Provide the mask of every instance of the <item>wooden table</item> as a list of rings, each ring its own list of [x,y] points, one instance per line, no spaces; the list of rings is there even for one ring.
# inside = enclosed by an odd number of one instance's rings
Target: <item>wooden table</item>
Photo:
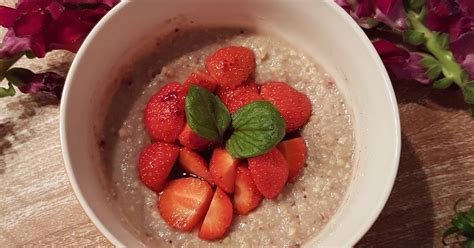
[[[458,199],[463,197],[474,203],[474,121],[469,115],[458,90],[436,91],[413,82],[395,82],[394,86],[399,102],[402,127],[402,151],[399,173],[391,196],[381,216],[364,238],[359,243],[359,247],[426,247],[441,246],[441,233],[448,226],[452,212],[452,205]],[[0,204],[0,247],[8,247],[25,245],[88,246],[111,246],[85,215],[74,195],[68,181],[62,160],[59,137],[59,114],[57,101],[39,96],[28,96],[20,94],[14,97],[0,99]],[[65,73],[72,58],[70,54],[52,53],[44,60],[21,61],[23,65],[38,71],[49,69]],[[12,0],[0,0],[0,5],[7,3],[11,5]]]

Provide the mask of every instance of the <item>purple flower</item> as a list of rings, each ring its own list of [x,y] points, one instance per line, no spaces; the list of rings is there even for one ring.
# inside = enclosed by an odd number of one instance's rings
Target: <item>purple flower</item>
[[[336,4],[337,3],[344,9],[363,27],[367,28],[371,28],[377,25],[377,21],[385,24],[393,28],[401,30],[407,28],[406,15],[402,0],[359,0],[355,1],[341,0],[336,0]]]
[[[82,42],[93,27],[107,12],[118,1],[114,0],[20,0],[17,5],[16,9],[0,6],[0,25],[8,29],[0,49],[0,58],[8,57],[19,52],[31,51],[38,58],[44,57],[47,52],[56,49],[64,49],[72,52],[76,52]]]
[[[48,72],[36,74],[29,70],[22,68],[13,68],[8,71],[6,75],[7,79],[12,83],[18,87],[21,92],[26,93],[35,93],[40,92],[60,98],[62,91],[65,78],[53,72]]]
[[[426,85],[432,82],[425,74],[426,70],[421,63],[423,58],[422,54],[415,53],[411,53],[387,40],[381,39],[373,41],[373,44],[380,56],[391,77],[397,80],[415,80]]]

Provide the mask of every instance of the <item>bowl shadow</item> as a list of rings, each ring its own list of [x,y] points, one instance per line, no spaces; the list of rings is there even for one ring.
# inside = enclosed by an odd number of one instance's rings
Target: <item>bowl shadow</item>
[[[412,144],[405,134],[402,133],[402,145],[400,165],[398,173],[392,193],[384,209],[378,219],[365,236],[359,242],[355,247],[432,247],[434,243],[433,214],[433,204],[425,174],[423,170],[423,165],[417,157],[416,152]]]

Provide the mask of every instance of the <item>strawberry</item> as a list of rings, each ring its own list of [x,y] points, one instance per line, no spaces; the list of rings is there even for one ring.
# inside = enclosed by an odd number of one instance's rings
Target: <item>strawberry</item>
[[[138,173],[139,177],[144,184],[149,188],[157,192],[161,189],[165,182],[179,154],[179,148],[175,145],[159,142],[146,146],[140,154],[139,158],[138,167]]]
[[[274,148],[266,154],[251,158],[248,159],[249,168],[252,178],[261,194],[266,198],[271,199],[275,198],[282,190],[286,183],[288,178],[289,168],[288,162],[277,148]]]
[[[217,95],[226,106],[229,112],[232,113],[238,109],[254,101],[259,100],[263,100],[258,91],[258,85],[252,82],[238,86],[234,89],[227,87],[222,87],[217,90]]]
[[[210,162],[210,170],[211,176],[215,184],[226,192],[229,193],[233,193],[234,189],[236,167],[238,163],[238,160],[233,158],[225,149],[220,148],[216,148],[213,152]]]
[[[238,214],[245,215],[247,214],[260,205],[262,198],[261,194],[257,188],[252,178],[249,170],[246,163],[242,162],[237,168],[236,176],[235,189],[233,199],[233,203],[234,209]]]
[[[181,178],[172,181],[165,187],[158,201],[158,209],[160,214],[167,224],[180,231],[189,232],[202,220],[207,210],[212,199],[212,187],[206,182],[196,178]]]
[[[310,101],[306,95],[294,89],[285,83],[281,82],[269,82],[262,85],[260,94],[264,99],[269,101],[278,109],[285,121],[286,125],[286,132],[288,133],[296,130],[306,124],[311,114],[312,110],[312,106]]]
[[[200,70],[196,70],[190,74],[184,83],[184,89],[186,93],[190,84],[194,84],[202,87],[207,89],[212,92],[214,92],[217,86],[217,81],[208,74],[205,72]]]
[[[205,160],[197,153],[187,148],[181,148],[179,156],[179,160],[182,167],[186,172],[193,174],[204,179],[210,183],[210,184],[214,184],[209,171],[208,166]]]
[[[232,204],[229,198],[225,192],[221,189],[217,188],[210,204],[209,209],[205,217],[199,232],[198,236],[202,239],[209,240],[213,240],[218,239],[223,237],[232,222],[233,217],[233,213]]]
[[[234,88],[246,80],[254,71],[256,66],[255,57],[253,51],[244,47],[232,46],[220,49],[218,51],[206,58],[205,63],[205,67],[211,76],[217,80],[218,84],[224,87],[229,87]]]
[[[155,140],[169,143],[173,143],[181,132],[185,123],[184,100],[182,92],[183,88],[181,84],[174,82],[164,86],[154,95],[151,98],[147,104],[144,113],[144,123],[147,130],[151,137]]]
[[[277,147],[281,152],[286,159],[288,163],[289,167],[289,173],[288,182],[295,182],[299,176],[304,165],[306,160],[306,147],[304,139],[300,137],[295,138],[283,141],[278,144]]]
[[[180,144],[190,149],[195,150],[201,151],[206,149],[207,147],[211,145],[212,142],[205,139],[199,136],[186,124],[182,132],[179,134],[178,139],[180,143]]]

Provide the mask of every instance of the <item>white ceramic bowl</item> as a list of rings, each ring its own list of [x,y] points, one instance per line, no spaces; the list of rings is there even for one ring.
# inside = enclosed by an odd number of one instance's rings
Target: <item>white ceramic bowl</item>
[[[366,233],[381,211],[391,191],[398,167],[400,147],[400,129],[397,105],[391,84],[383,65],[367,37],[352,19],[331,0],[308,1],[204,0],[196,1],[174,0],[157,0],[153,1],[123,1],[100,22],[88,37],[78,53],[70,69],[62,99],[60,124],[61,140],[66,168],[73,188],[81,204],[90,218],[103,234],[115,245],[135,247],[146,244],[130,233],[119,220],[117,209],[110,202],[103,175],[97,136],[101,130],[101,120],[105,109],[104,100],[112,94],[110,84],[114,71],[127,63],[127,58],[144,40],[171,32],[181,18],[193,21],[195,25],[214,26],[233,26],[250,27],[274,33],[283,37],[293,45],[304,51],[322,66],[332,75],[345,98],[346,104],[351,110],[356,132],[356,171],[343,204],[321,233],[308,242],[307,246],[339,247],[352,246]]]

